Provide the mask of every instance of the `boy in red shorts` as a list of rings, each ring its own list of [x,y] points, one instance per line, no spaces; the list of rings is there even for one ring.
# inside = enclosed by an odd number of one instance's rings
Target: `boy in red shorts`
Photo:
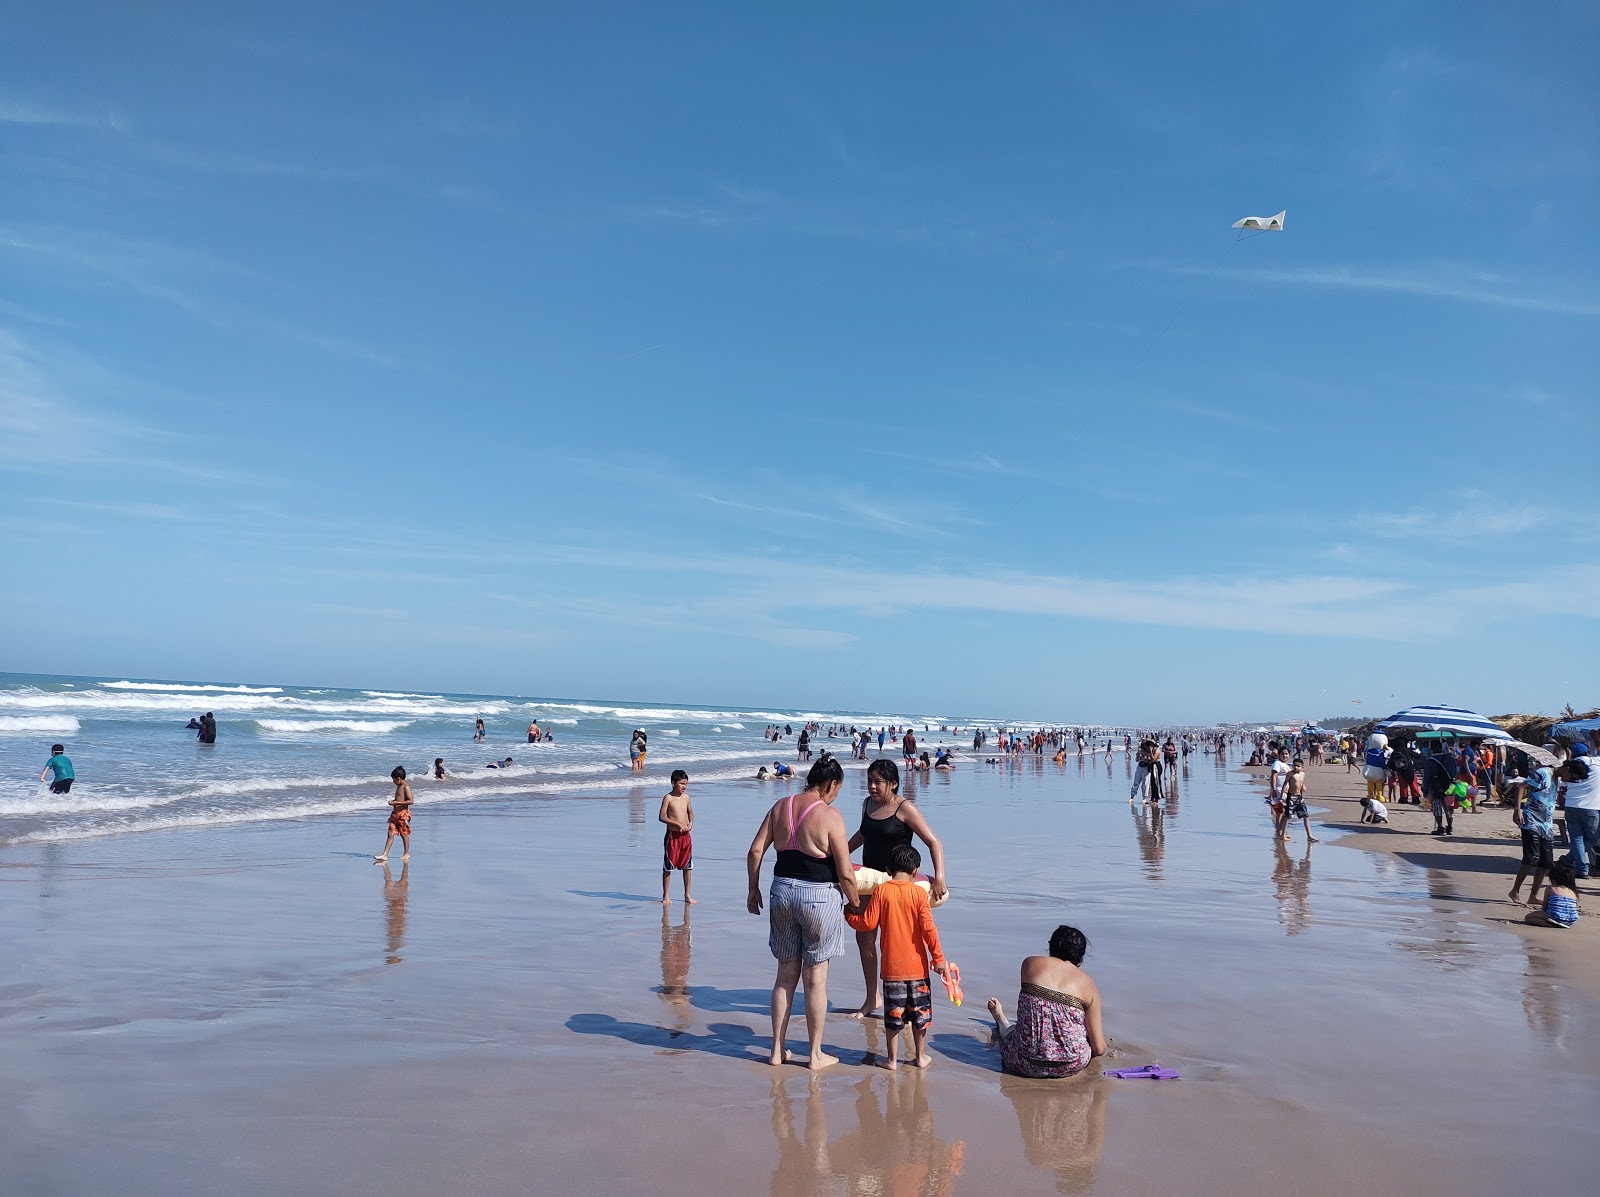
[[[668,890],[672,871],[676,869],[682,872],[685,904],[694,904],[695,900],[690,895],[692,867],[692,806],[688,793],[688,775],[683,769],[676,769],[671,774],[672,791],[663,797],[658,816],[659,821],[667,825],[663,847],[662,905],[670,904]]]
[[[897,846],[890,854],[891,879],[878,885],[858,913],[846,912],[846,921],[859,931],[879,930],[879,951],[887,1044],[885,1058],[877,1062],[884,1068],[897,1071],[899,1036],[902,1029],[910,1025],[915,1067],[927,1067],[932,1061],[925,1048],[926,1034],[932,1019],[930,971],[945,974],[946,964],[932,917],[929,894],[914,881],[922,862],[920,853],[910,844]]]

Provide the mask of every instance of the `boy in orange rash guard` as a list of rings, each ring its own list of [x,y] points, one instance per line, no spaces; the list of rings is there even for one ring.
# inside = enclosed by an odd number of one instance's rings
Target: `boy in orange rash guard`
[[[910,1024],[915,1066],[925,1067],[932,1062],[925,1049],[926,1034],[932,1018],[930,970],[944,974],[946,965],[932,916],[929,895],[913,880],[922,861],[919,851],[908,843],[893,849],[890,860],[893,870],[891,879],[877,886],[858,914],[846,911],[846,921],[859,931],[879,930],[879,951],[887,1042],[886,1056],[878,1065],[892,1071],[897,1069],[900,1030]]]

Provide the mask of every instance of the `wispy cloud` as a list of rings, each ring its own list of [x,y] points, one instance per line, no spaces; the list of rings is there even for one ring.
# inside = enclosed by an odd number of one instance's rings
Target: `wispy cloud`
[[[1355,290],[1410,295],[1568,316],[1600,317],[1600,303],[1559,297],[1523,293],[1502,287],[1503,279],[1492,274],[1437,271],[1430,273],[1400,273],[1337,267],[1318,268],[1311,267],[1295,270],[1277,270],[1250,268],[1219,270],[1218,275],[1242,280],[1317,288]],[[1178,268],[1175,273],[1204,273],[1191,268]]]
[[[123,129],[123,123],[114,112],[100,113],[72,112],[46,105],[0,97],[0,125],[118,130]]]

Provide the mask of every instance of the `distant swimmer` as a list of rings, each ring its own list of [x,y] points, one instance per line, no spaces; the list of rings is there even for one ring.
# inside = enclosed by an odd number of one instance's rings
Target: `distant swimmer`
[[[527,730],[527,743],[539,743],[543,737],[543,733],[539,726],[538,722],[535,718],[530,724]]]
[[[186,725],[186,730],[190,730],[199,731],[202,725],[199,720],[192,717]]]
[[[790,766],[778,761],[774,761],[773,771],[774,777],[791,777],[793,772]]]
[[[65,754],[63,744],[57,743],[52,746],[51,755],[40,775],[40,782],[46,781],[47,775],[53,775],[50,791],[53,794],[66,794],[70,792],[75,776],[71,761]]]
[[[206,712],[200,719],[196,738],[199,743],[210,745],[215,743],[217,734],[216,720],[211,712]]]
[[[395,786],[395,794],[388,804],[392,808],[387,827],[388,833],[382,854],[374,857],[374,863],[383,864],[387,859],[390,848],[396,835],[401,836],[403,849],[402,861],[409,861],[409,839],[411,827],[411,811],[413,799],[403,766],[397,766],[390,774]]]
[[[480,717],[475,719],[475,732],[473,737],[475,741],[483,741],[486,737],[486,731],[483,719]]]
[[[493,761],[488,763],[485,767],[489,769],[504,769],[510,767],[514,762],[513,758],[509,756],[500,761]]]
[[[630,759],[630,768],[632,772],[640,772],[644,770],[647,751],[647,733],[640,729],[635,729],[631,736],[629,753]]]
[[[446,779],[447,775],[444,765],[444,758],[435,758],[433,769],[433,777],[437,780],[442,780]]]

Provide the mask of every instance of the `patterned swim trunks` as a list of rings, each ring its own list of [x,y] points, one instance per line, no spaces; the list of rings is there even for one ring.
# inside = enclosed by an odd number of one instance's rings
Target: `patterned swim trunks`
[[[411,828],[411,812],[409,807],[400,807],[393,810],[388,822],[389,828],[399,835],[409,836]]]
[[[909,1024],[920,1030],[931,1025],[932,1015],[931,989],[929,977],[916,980],[887,980],[883,981],[884,1025],[887,1030],[897,1031]]]

